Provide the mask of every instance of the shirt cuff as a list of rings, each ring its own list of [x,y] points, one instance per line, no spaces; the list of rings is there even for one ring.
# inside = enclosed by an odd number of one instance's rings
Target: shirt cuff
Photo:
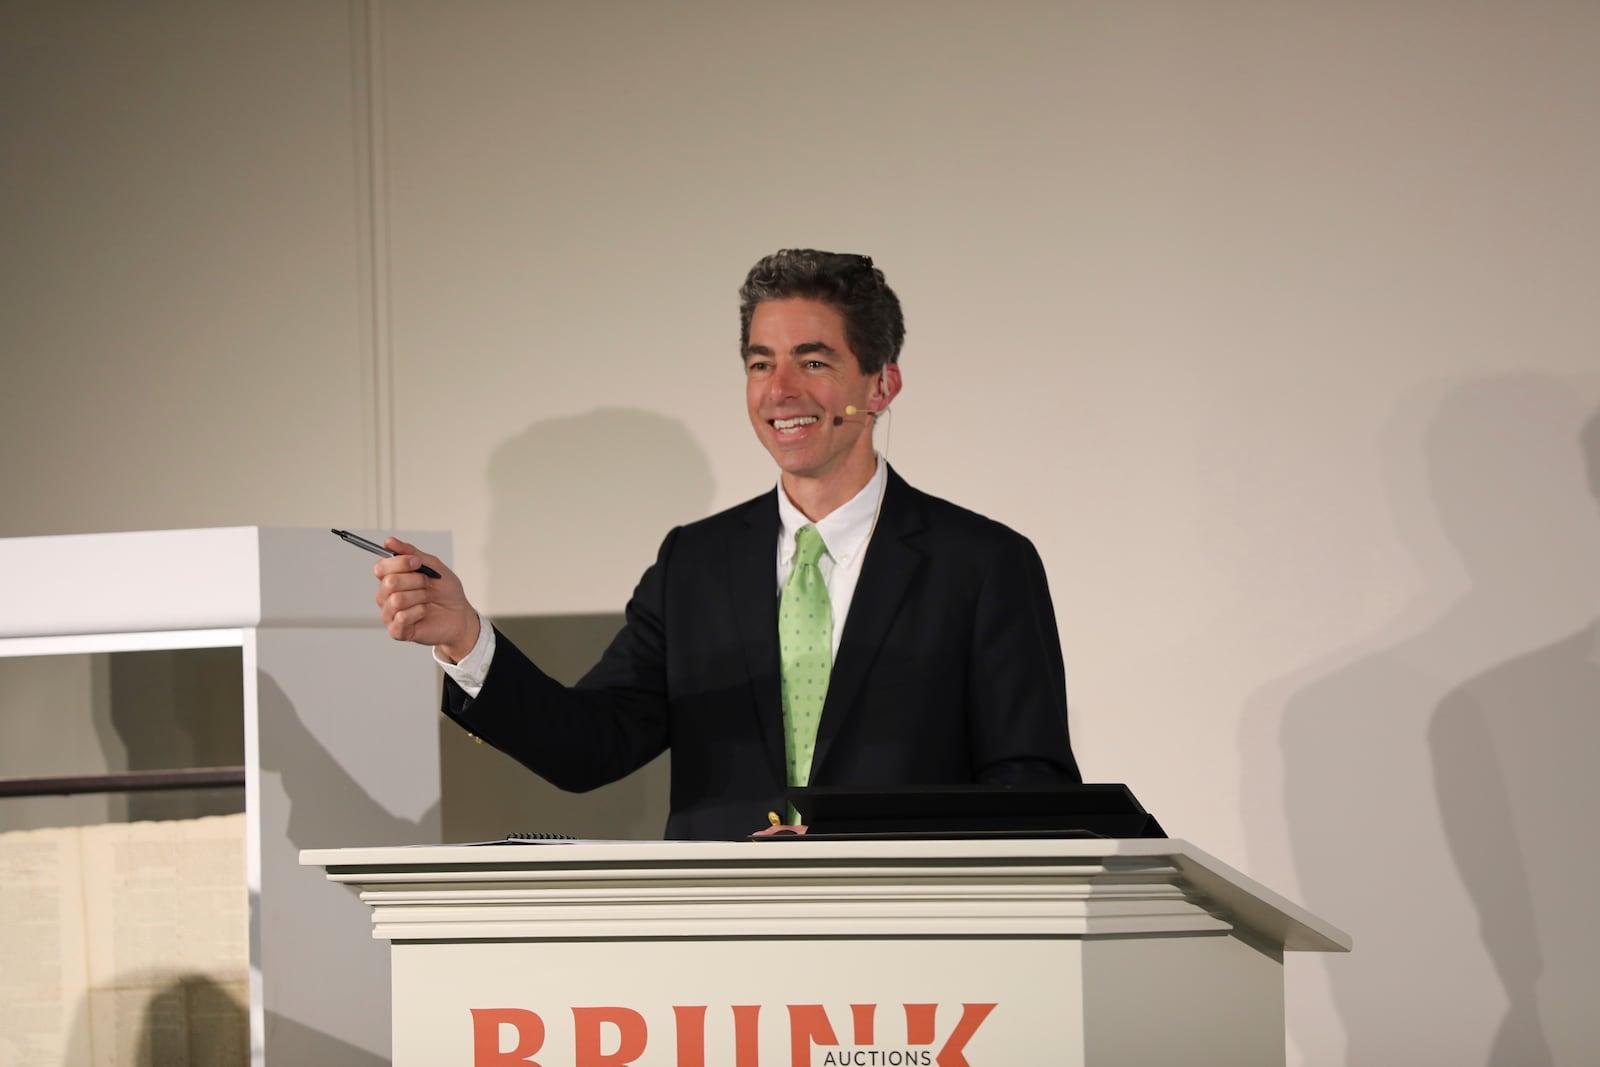
[[[472,649],[460,662],[452,664],[442,657],[434,650],[434,659],[449,677],[457,683],[468,696],[475,699],[479,694],[486,680],[495,650],[494,629],[479,613],[480,632]]]

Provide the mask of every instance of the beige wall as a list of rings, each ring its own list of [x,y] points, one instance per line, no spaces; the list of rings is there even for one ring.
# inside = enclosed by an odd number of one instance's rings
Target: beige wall
[[[1355,955],[1290,963],[1291,1063],[1585,1063],[1600,1052],[1589,892],[1600,870],[1579,841],[1600,798],[1585,764],[1600,747],[1600,201],[1600,8],[1591,3],[906,3],[866,4],[602,3],[9,5],[0,10],[0,456],[0,535],[217,524],[450,527],[460,570],[487,610],[511,617],[616,612],[668,526],[745,499],[774,477],[740,410],[733,291],[755,257],[786,244],[870,252],[907,304],[909,336],[889,455],[908,479],[1021,528],[1045,555],[1063,633],[1080,760],[1091,779],[1127,781],[1169,827],[1352,931]],[[447,775],[447,804],[480,805],[475,777]]]

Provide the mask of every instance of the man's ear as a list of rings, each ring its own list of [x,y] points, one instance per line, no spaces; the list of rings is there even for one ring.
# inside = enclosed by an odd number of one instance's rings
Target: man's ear
[[[899,392],[903,385],[898,363],[886,363],[875,383],[870,401],[871,409],[875,412],[884,410]]]

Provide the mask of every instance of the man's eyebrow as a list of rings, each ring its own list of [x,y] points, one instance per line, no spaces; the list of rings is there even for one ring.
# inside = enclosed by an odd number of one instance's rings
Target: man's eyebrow
[[[837,355],[836,350],[826,343],[821,341],[809,341],[794,346],[790,354],[797,357],[813,354]],[[747,345],[743,355],[747,359],[753,356],[772,357],[774,352],[768,346],[757,344]]]

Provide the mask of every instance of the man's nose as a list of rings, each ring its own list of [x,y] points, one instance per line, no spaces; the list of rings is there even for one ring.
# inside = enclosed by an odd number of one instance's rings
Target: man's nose
[[[798,375],[796,369],[784,363],[777,363],[769,379],[769,395],[775,399],[782,399],[796,395],[798,391]]]

